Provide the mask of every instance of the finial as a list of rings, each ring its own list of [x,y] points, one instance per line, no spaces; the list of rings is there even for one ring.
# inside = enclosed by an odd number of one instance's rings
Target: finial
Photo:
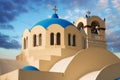
[[[92,13],[89,11],[87,11],[87,14],[90,15]]]
[[[86,18],[90,18],[90,16],[91,12],[89,11],[85,12],[87,13],[86,16]]]
[[[104,18],[104,21],[106,21],[106,18]]]
[[[55,5],[53,9],[55,13],[56,13],[58,9],[57,9]]]

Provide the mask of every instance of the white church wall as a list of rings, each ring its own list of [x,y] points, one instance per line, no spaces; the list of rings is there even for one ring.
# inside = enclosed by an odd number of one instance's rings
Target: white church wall
[[[30,35],[30,49],[36,49],[41,48],[45,48],[45,47],[46,41],[45,43],[46,37],[45,38],[46,34],[46,29],[41,26],[34,26],[36,27],[32,28]],[[33,46],[33,35],[36,35],[36,40],[37,38],[36,42],[36,46]],[[43,35],[42,36],[42,45],[39,45],[39,34]]]
[[[47,33],[46,38],[46,48],[64,48],[65,47],[64,42],[64,28],[61,26],[57,24],[53,24],[49,26],[46,31],[47,32],[46,35]],[[54,45],[50,45],[50,34],[53,33],[54,33]],[[57,45],[56,40],[58,39],[56,37],[57,33],[60,33],[60,45]]]
[[[82,35],[80,31],[75,27],[71,26],[67,26],[69,27],[65,28],[65,38],[64,36],[65,44],[66,48],[75,48],[78,49],[76,48],[82,49]],[[70,47],[68,44],[68,34],[72,35],[71,36],[71,44]],[[74,47],[72,44],[73,44],[73,40],[72,39],[73,39],[73,35],[77,36],[76,37],[76,45]]]

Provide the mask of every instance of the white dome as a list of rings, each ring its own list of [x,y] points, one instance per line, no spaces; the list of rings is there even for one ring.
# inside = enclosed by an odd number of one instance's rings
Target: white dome
[[[71,56],[71,57],[66,58],[59,61],[50,69],[50,72],[65,72],[65,71],[67,67],[74,57],[75,56]]]
[[[82,51],[81,49],[80,51],[79,51],[74,55],[63,59],[57,62],[50,70],[50,72],[59,72],[64,73],[70,63],[78,53]]]

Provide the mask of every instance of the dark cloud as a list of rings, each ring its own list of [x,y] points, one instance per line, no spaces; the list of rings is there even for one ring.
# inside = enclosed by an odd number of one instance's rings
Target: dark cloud
[[[13,30],[14,28],[12,25],[8,24],[0,24],[0,29],[7,30]]]
[[[17,40],[10,38],[10,36],[2,34],[1,32],[0,34],[0,46],[1,48],[10,49],[20,49],[21,47],[21,46]]]
[[[6,23],[11,21],[15,19],[15,17],[21,13],[22,13],[27,11],[22,3],[20,3],[20,1],[22,2],[23,0],[17,0],[18,2],[14,2],[11,0],[0,0],[0,23]]]
[[[119,35],[120,31],[117,31],[113,32],[108,35],[107,36],[107,41],[108,49],[112,51],[113,52],[120,52],[120,36]]]
[[[41,5],[54,4],[54,5],[57,4],[58,1],[56,0],[46,0],[48,1],[44,0],[30,0],[30,1],[35,3],[36,4],[40,4],[38,5],[42,4]]]
[[[19,14],[27,12],[27,10],[24,6],[27,1],[28,0],[0,0],[0,29],[4,29],[9,30],[14,29],[14,27],[8,23],[16,19],[16,16],[21,15]]]
[[[27,0],[13,0],[14,3],[19,4],[25,4],[29,1]]]
[[[43,1],[43,3],[52,4],[53,4],[53,6],[57,4],[57,0],[46,0],[48,1],[44,0]]]
[[[28,12],[27,11],[27,10],[25,6],[25,5],[27,1],[28,0],[0,0],[0,29],[8,30],[12,30],[15,28],[13,26],[8,23],[16,19],[16,17],[22,13]]]
[[[54,4],[55,5],[57,1],[55,0],[47,0],[49,1],[43,0],[0,0],[0,24],[3,23],[7,23],[12,21],[16,19],[16,17],[23,13],[29,12],[28,11],[32,8],[33,10],[35,5],[38,6],[39,9],[39,6],[44,6],[42,5],[47,6],[47,4],[49,4],[53,5]],[[36,6],[35,8],[37,8]]]

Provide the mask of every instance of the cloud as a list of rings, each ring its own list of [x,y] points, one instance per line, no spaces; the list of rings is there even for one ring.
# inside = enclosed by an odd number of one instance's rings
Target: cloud
[[[13,0],[14,3],[21,4],[25,4],[29,1],[27,0]],[[34,0],[34,1],[35,1],[36,0]],[[39,1],[40,1],[41,0],[39,0]]]
[[[11,49],[20,49],[21,47],[21,46],[17,40],[13,38],[13,40],[10,36],[6,35],[3,35],[5,34],[0,33],[0,48]]]
[[[58,4],[58,1],[56,0],[46,0],[48,1],[44,0],[28,0],[27,8],[30,9],[34,10],[32,11],[37,10],[35,11],[40,10],[41,7],[45,9],[47,8],[47,9],[52,7],[53,9],[53,5],[54,6]]]
[[[67,15],[61,17],[64,19],[66,19],[70,21],[70,22],[74,21],[77,17],[78,13],[79,14],[76,10],[78,9],[71,11],[73,10],[66,10]]]
[[[77,8],[73,11],[76,13],[80,13],[80,9],[78,8]]]
[[[89,10],[77,8],[73,8],[75,9],[70,10],[72,9],[67,9],[65,13],[68,14],[61,17],[61,18],[69,20],[71,22],[75,22],[80,16],[80,15],[84,17],[86,14],[86,12]]]
[[[101,16],[106,17],[107,11],[109,11],[110,4],[109,6],[109,0],[98,0],[96,3],[94,0],[94,4],[97,4],[95,5],[89,4],[93,7],[90,7],[90,9],[94,15],[98,15]],[[106,16],[103,16],[104,15]]]
[[[0,29],[2,29],[11,30],[15,28],[13,26],[9,24],[10,22],[15,20],[17,16],[18,16],[22,13],[28,12],[27,11],[26,7],[23,6],[26,4],[27,0],[0,0]]]
[[[108,2],[110,1],[106,0],[99,0],[97,7],[100,9],[107,9],[109,6]]]
[[[41,9],[39,8],[43,6],[46,7],[50,7],[52,5],[56,5],[57,3],[57,1],[55,0],[47,0],[49,1],[43,0],[0,0],[0,24],[7,23],[8,23],[15,20],[17,16],[21,15],[22,13],[26,13],[30,11],[32,8],[34,10],[36,8]]]
[[[118,30],[119,31],[111,32],[108,36],[107,34],[107,39],[108,49],[109,49],[113,52],[118,52],[116,53],[120,52],[120,43],[119,39],[120,41],[120,36],[119,35],[120,31]]]
[[[43,1],[43,3],[55,5],[57,4],[57,0],[46,0],[48,1],[44,0]]]
[[[89,0],[60,0],[62,4],[67,4],[67,6],[72,8],[73,7],[84,7],[88,8],[95,6],[97,1],[96,2],[93,0],[87,1]],[[91,5],[92,3],[92,6]]]
[[[112,0],[113,7],[120,13],[120,0]]]
[[[106,19],[106,37],[107,41],[108,49],[113,52],[118,52],[116,53],[120,52],[120,44],[119,39],[120,41],[120,36],[118,35],[120,32],[120,18],[118,13],[116,13],[115,8],[117,11],[117,7],[118,8],[120,4],[119,4],[118,0],[111,0],[113,1],[107,0],[99,0],[97,4],[96,8],[94,12],[96,12],[96,14],[105,15],[101,17],[105,17]],[[115,6],[113,8],[110,3],[111,3]],[[116,5],[116,9],[115,7]]]
[[[89,4],[93,2],[94,0],[89,1],[85,0],[73,0],[75,1],[69,0],[71,1],[67,0],[62,0],[58,2],[59,1],[53,0],[46,0],[48,1],[44,0],[0,0],[0,24],[4,25],[2,24],[4,23],[8,23],[15,20],[17,16],[18,16],[23,13],[29,12],[31,10],[37,10],[39,9],[40,10],[39,6],[42,7],[44,6],[45,9],[45,7],[50,8],[55,5],[59,5],[59,3],[61,3],[65,6],[71,7],[74,6],[90,6]],[[76,12],[79,12],[77,9]],[[93,6],[95,4],[94,2]],[[65,4],[67,3],[68,5]],[[38,9],[36,9],[37,7]]]
[[[18,0],[0,0],[0,23],[7,23],[7,22],[13,21],[17,15],[18,16],[21,13],[27,12],[27,11],[23,5],[22,3],[23,3],[23,0],[18,1]],[[22,3],[21,3],[22,2]]]
[[[0,29],[5,30],[13,30],[14,28],[12,25],[8,24],[0,24]]]

